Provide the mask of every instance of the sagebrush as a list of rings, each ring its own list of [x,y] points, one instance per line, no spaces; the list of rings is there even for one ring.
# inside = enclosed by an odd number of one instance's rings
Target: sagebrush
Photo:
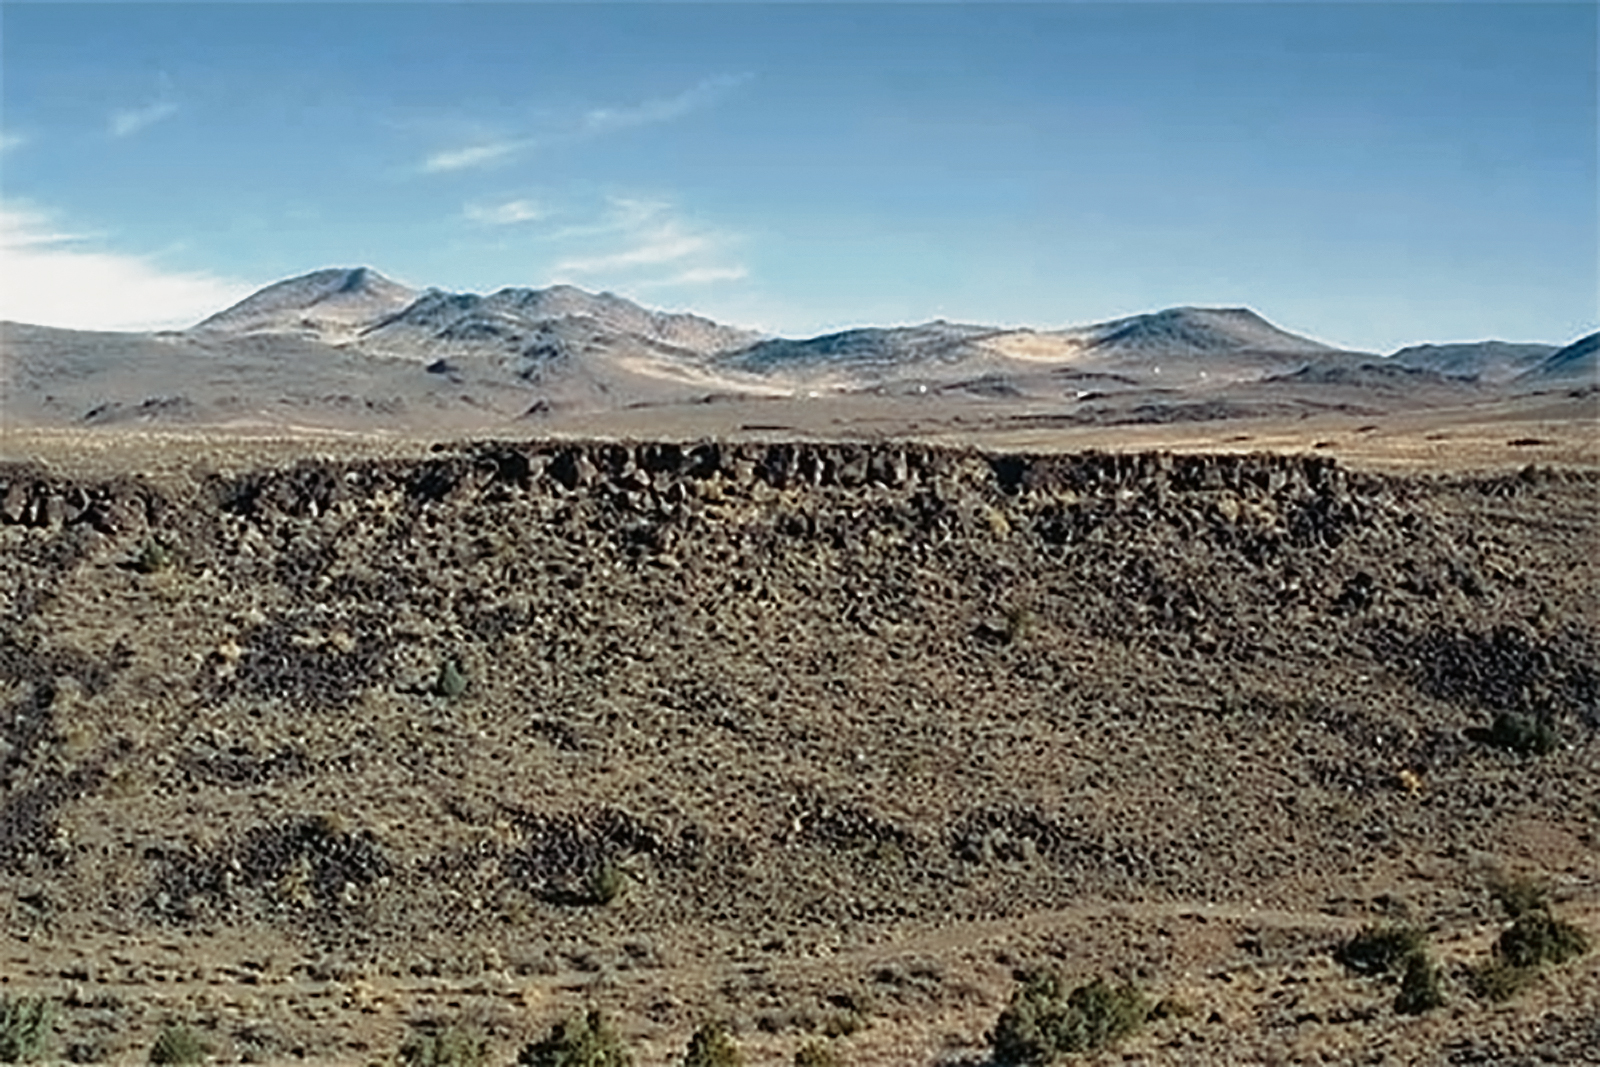
[[[584,1016],[565,1020],[559,1023],[541,1041],[523,1047],[516,1062],[524,1067],[631,1067],[632,1058],[620,1038],[599,1011],[591,1011]]]
[[[187,1065],[203,1063],[210,1052],[210,1048],[197,1032],[186,1025],[174,1024],[163,1029],[153,1044],[149,1054],[149,1063],[157,1065]]]
[[[682,1067],[743,1067],[744,1059],[738,1047],[724,1026],[714,1022],[703,1025],[692,1035],[682,1062]]]
[[[1113,986],[1099,977],[1068,991],[1061,975],[1042,971],[1026,978],[997,1022],[991,1041],[995,1058],[999,1064],[1032,1065],[1047,1064],[1063,1054],[1091,1051],[1115,1042],[1137,1030],[1146,1020],[1151,1009],[1143,993],[1131,984]]]
[[[480,1067],[488,1061],[488,1041],[482,1030],[469,1024],[456,1023],[437,1030],[417,1033],[403,1045],[400,1051],[400,1059],[408,1067]]]
[[[0,1062],[9,1063],[27,1062],[43,1058],[54,1028],[55,1012],[53,1004],[44,997],[22,996],[18,997],[0,996]]]

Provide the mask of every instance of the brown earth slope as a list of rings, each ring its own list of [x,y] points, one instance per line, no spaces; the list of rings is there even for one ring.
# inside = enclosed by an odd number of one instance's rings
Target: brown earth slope
[[[700,1019],[728,1018],[756,1062],[787,1062],[796,1045],[826,1031],[851,1063],[977,1062],[1017,969],[1047,962],[1075,975],[1119,974],[1195,1010],[1157,1021],[1105,1062],[1582,1062],[1600,1043],[1600,965],[1593,956],[1549,972],[1507,1007],[1476,999],[1469,976],[1505,923],[1485,887],[1507,872],[1548,881],[1560,913],[1600,935],[1600,676],[1595,473],[1545,469],[1477,479],[1356,474],[1323,457],[1140,454],[1037,457],[895,445],[501,443],[447,447],[419,460],[315,460],[166,481],[76,478],[36,464],[0,467],[0,976],[0,992],[41,991],[63,1002],[61,1050],[78,1060],[139,1060],[164,1022],[190,1021],[233,1060],[390,1061],[408,1025],[469,1013],[490,1030],[499,1062],[554,1018],[590,1003],[614,1012],[647,1063],[666,1063]],[[1395,1014],[1393,985],[1345,974],[1329,956],[1341,939],[1383,916],[1432,927],[1449,1004],[1419,1019]],[[1543,756],[1491,744],[1497,714],[1547,723],[1561,743]]]

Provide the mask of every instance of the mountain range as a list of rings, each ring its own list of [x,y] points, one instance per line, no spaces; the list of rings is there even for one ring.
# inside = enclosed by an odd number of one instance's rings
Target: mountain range
[[[326,269],[276,283],[185,330],[132,334],[61,330],[15,323],[0,324],[7,420],[16,423],[357,421],[427,428],[475,427],[558,411],[584,412],[738,399],[847,394],[906,397],[927,395],[1060,404],[1117,395],[1161,400],[1233,390],[1262,397],[1291,387],[1458,395],[1468,389],[1527,390],[1594,381],[1597,334],[1566,346],[1496,342],[1414,345],[1388,356],[1346,350],[1281,329],[1250,309],[1181,307],[1054,331],[947,323],[853,329],[805,339],[775,338],[694,315],[649,310],[611,293],[591,294],[575,287],[505,288],[488,295],[407,288],[366,267]]]

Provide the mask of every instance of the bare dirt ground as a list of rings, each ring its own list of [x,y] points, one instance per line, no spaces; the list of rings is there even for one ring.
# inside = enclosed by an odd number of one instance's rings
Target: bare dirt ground
[[[1495,411],[1439,409],[1370,426],[1359,417],[1070,427],[919,406],[916,426],[877,401],[621,413],[602,425],[549,425],[540,441],[465,442],[321,433],[7,433],[0,475],[0,994],[44,993],[62,1006],[54,1055],[78,1062],[142,1062],[163,1025],[193,1025],[223,1062],[386,1063],[415,1026],[467,1017],[488,1031],[499,1063],[561,1017],[594,1005],[611,1013],[643,1064],[671,1063],[700,1021],[728,1020],[751,1063],[789,1063],[800,1044],[827,1041],[847,1064],[977,1064],[1020,972],[1040,965],[1131,980],[1177,1007],[1094,1063],[1600,1063],[1600,954],[1550,969],[1504,1005],[1476,996],[1471,976],[1507,923],[1488,886],[1507,873],[1547,882],[1555,911],[1600,941],[1600,701],[1597,456],[1591,395],[1554,394]],[[1427,926],[1448,1002],[1420,1017],[1396,1013],[1394,982],[1347,973],[1332,950],[1379,920]],[[1561,743],[1547,755],[1516,754],[1488,742],[1500,713],[1549,722]]]

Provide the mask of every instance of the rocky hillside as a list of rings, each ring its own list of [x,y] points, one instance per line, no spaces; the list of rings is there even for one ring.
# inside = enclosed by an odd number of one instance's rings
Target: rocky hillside
[[[1580,910],[1600,889],[1600,675],[1593,475],[1544,471],[1482,481],[1407,481],[1352,474],[1329,460],[1267,456],[1008,456],[885,445],[706,444],[477,444],[416,461],[309,462],[158,486],[133,477],[85,483],[22,465],[0,470],[0,887],[5,924],[93,954],[104,931],[204,952],[217,931],[279,943],[311,973],[447,974],[567,972],[809,959],[916,924],[1016,923],[1095,900],[1142,908],[1206,905],[1363,919],[1394,913],[1467,937],[1493,921],[1484,872],[1501,868],[1537,874]],[[607,994],[641,1034],[714,1011],[752,1033],[782,1034],[827,1014],[833,990],[717,980],[682,987],[657,1021],[620,986]],[[1116,966],[1161,989],[1189,981],[1150,921],[1142,934],[1072,964]],[[1524,1016],[1470,1007],[1471,938],[1450,962],[1455,1034],[1525,1042]],[[1379,1009],[1316,1025],[1358,1043],[1391,1040],[1398,1017]],[[1267,951],[1326,962],[1337,934],[1308,927]],[[1554,745],[1536,755],[1507,741],[1507,722],[1546,729]],[[1537,1002],[1558,1022],[1597,1008],[1575,992]],[[1247,1055],[1257,1022],[1240,1022],[1222,1060]],[[935,982],[918,1012],[968,1003]]]

